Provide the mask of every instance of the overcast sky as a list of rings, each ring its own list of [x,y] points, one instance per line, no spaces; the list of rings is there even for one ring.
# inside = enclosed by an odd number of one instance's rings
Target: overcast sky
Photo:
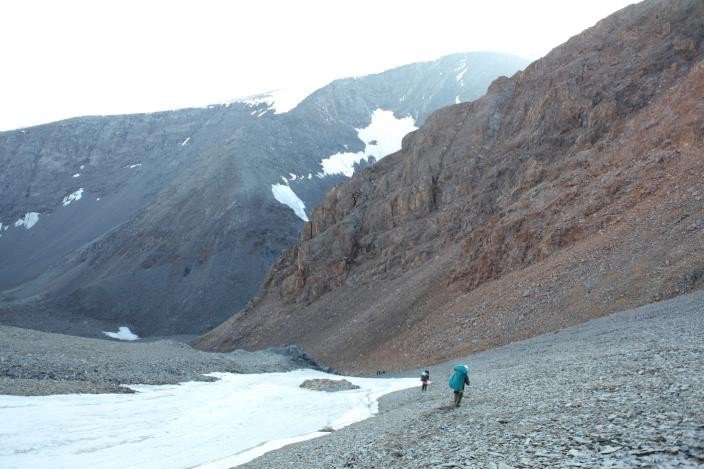
[[[304,87],[313,89],[336,78],[373,73],[402,64],[437,58],[445,54],[478,50],[507,52],[534,59],[634,0],[422,0],[252,0],[248,1],[108,0],[11,0],[0,2],[0,131],[81,115],[145,112],[215,103],[283,87]]]

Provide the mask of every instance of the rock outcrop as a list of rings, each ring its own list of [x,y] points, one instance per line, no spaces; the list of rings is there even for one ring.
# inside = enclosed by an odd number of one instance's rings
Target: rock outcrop
[[[696,0],[648,0],[619,11],[554,50],[513,77],[496,79],[482,99],[445,108],[431,115],[422,128],[405,137],[402,149],[330,191],[304,228],[299,244],[286,252],[273,267],[254,302],[196,343],[208,350],[251,349],[282,343],[299,343],[319,361],[345,371],[392,369],[445,359],[546,332],[612,312],[704,287],[704,62],[704,3]]]

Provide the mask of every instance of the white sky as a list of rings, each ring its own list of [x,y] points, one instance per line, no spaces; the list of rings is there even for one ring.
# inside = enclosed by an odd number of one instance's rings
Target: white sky
[[[312,90],[336,78],[373,73],[402,64],[431,59],[450,53],[480,50],[507,52],[535,59],[602,18],[635,0],[297,0],[192,0],[8,0],[0,4],[0,131],[79,115],[145,112],[214,103],[282,87],[307,87]]]

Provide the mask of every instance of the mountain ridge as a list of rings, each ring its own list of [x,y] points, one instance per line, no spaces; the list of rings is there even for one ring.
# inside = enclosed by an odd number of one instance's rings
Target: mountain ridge
[[[448,75],[458,68],[470,69],[462,78],[468,81],[474,72],[493,76],[519,68],[515,58],[468,53],[445,57],[433,62],[413,64],[386,74],[335,82],[284,114],[276,114],[269,99],[174,111],[123,116],[77,118],[13,132],[0,132],[0,161],[5,169],[0,176],[0,222],[5,224],[0,239],[0,321],[9,325],[91,336],[102,335],[101,331],[127,325],[140,336],[198,333],[224,320],[231,309],[247,303],[281,249],[296,242],[307,208],[316,205],[327,188],[346,178],[343,174],[324,172],[321,161],[342,153],[347,164],[362,167],[371,161],[376,143],[361,141],[359,130],[374,124],[374,112],[384,106],[396,121],[412,107],[419,123],[433,105],[423,96],[474,96],[485,91]]]

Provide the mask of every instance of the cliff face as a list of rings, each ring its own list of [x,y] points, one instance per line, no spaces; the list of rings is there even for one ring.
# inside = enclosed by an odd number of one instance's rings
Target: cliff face
[[[402,150],[331,190],[304,228],[300,243],[278,259],[254,303],[196,342],[202,348],[218,351],[297,342],[325,364],[347,370],[368,370],[419,365],[516,340],[704,286],[704,63],[704,3],[695,0],[647,1],[623,9],[560,46],[510,79],[500,77],[478,101],[447,107],[431,115],[422,128],[405,137]]]
[[[272,107],[270,95],[257,96],[226,104],[151,114],[79,118],[0,134],[0,304],[0,323],[64,333],[94,336],[126,324],[141,336],[202,333],[220,323],[250,299],[283,249],[296,243],[304,221],[330,187],[348,177],[338,171],[344,157],[377,156],[389,141],[398,148],[401,139],[396,127],[420,125],[431,111],[444,105],[481,96],[495,76],[511,74],[526,64],[521,58],[501,54],[471,53],[450,55],[431,62],[412,64],[370,76],[335,81],[315,92],[288,112]]]

